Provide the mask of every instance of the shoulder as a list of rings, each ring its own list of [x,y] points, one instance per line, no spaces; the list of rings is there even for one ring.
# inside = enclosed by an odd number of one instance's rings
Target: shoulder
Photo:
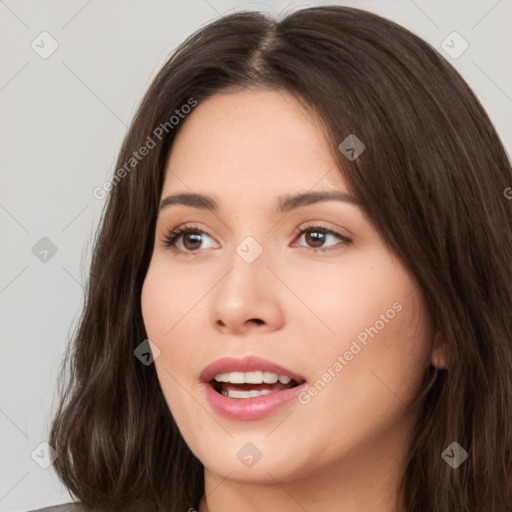
[[[27,512],[81,512],[85,509],[78,503],[69,502],[64,504],[51,506],[34,510]]]

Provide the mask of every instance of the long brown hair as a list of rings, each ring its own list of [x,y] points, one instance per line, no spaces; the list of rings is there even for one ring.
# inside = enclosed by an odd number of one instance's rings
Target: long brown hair
[[[421,409],[401,486],[408,512],[503,512],[512,510],[512,266],[512,202],[503,191],[512,186],[512,170],[503,145],[479,101],[458,73],[435,49],[409,31],[384,18],[359,9],[337,6],[324,6],[298,10],[277,21],[255,12],[241,12],[220,18],[191,36],[175,51],[153,81],[129,129],[118,158],[116,172],[95,244],[83,314],[63,364],[68,369],[66,386],[59,380],[60,400],[48,440],[59,456],[53,464],[61,480],[81,503],[105,509],[124,508],[138,501],[173,512],[197,507],[204,488],[203,466],[183,441],[161,391],[154,365],[145,366],[134,355],[134,350],[146,337],[140,306],[141,289],[151,257],[166,158],[186,116],[176,124],[169,121],[177,109],[204,100],[218,92],[261,87],[290,92],[324,123],[335,156],[351,193],[359,199],[371,222],[419,283],[432,328],[446,344],[450,368],[438,371],[430,368],[425,380]],[[358,158],[350,162],[337,146],[352,133],[367,146]],[[470,455],[456,470],[443,461],[442,452],[455,441]],[[135,163],[130,159],[149,139],[157,145]]]

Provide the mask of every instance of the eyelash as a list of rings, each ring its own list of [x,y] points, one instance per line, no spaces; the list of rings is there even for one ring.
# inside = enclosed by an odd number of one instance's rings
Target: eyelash
[[[186,251],[176,248],[176,242],[184,235],[190,233],[205,234],[209,236],[208,233],[201,230],[196,226],[192,225],[184,225],[168,232],[162,241],[163,245],[170,248],[176,253],[182,253],[194,255],[202,249],[198,249],[195,251]],[[342,248],[353,242],[348,238],[333,230],[316,224],[311,224],[296,230],[294,234],[298,237],[309,231],[313,231],[321,232],[327,235],[332,235],[340,239]],[[313,252],[317,253],[318,252],[324,253],[335,250],[340,247],[340,244],[336,245],[338,246],[325,248],[308,248]]]

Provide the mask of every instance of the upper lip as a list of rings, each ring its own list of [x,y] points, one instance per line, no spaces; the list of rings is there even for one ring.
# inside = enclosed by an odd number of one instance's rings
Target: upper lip
[[[281,375],[287,376],[299,383],[305,380],[303,376],[269,360],[253,355],[241,358],[229,357],[224,357],[216,360],[203,369],[200,376],[201,381],[206,382],[210,382],[218,373],[235,372],[265,371],[274,373]]]

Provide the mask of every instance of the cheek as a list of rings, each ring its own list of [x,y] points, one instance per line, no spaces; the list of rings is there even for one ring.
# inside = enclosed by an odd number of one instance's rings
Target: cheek
[[[366,308],[366,315],[353,309],[339,315],[335,327],[340,334],[331,337],[330,341],[309,352],[310,361],[316,361],[315,387],[320,390],[314,399],[318,407],[331,412],[334,422],[351,417],[356,425],[370,420],[376,421],[380,418],[391,417],[412,401],[419,391],[429,358],[429,345],[422,322],[419,305],[410,294],[406,296],[395,295],[390,299],[376,301]],[[339,404],[336,408],[332,408],[333,403]],[[388,302],[398,296],[399,300]]]
[[[160,349],[160,354],[155,361],[155,365],[159,381],[165,397],[173,413],[183,407],[179,401],[182,394],[180,384],[191,380],[191,370],[194,366],[194,358],[200,347],[200,324],[191,321],[194,315],[206,315],[204,302],[199,301],[204,293],[199,286],[191,285],[191,278],[184,273],[174,272],[167,262],[156,259],[150,265],[142,288],[141,301],[142,314],[147,336]]]
[[[348,258],[342,265],[333,265],[326,270],[325,267],[302,274],[300,279],[288,279],[294,283],[294,292],[303,304],[297,303],[297,321],[301,326],[301,332],[307,332],[309,341],[304,348],[313,359],[318,361],[321,354],[325,356],[324,364],[351,348],[353,340],[357,340],[363,349],[374,339],[381,339],[389,337],[391,345],[396,341],[394,336],[388,336],[405,317],[403,301],[414,288],[413,284],[403,272],[399,272],[384,258],[372,254],[367,257],[352,261]],[[382,265],[371,265],[379,260]],[[409,316],[409,320],[414,321],[418,320]]]
[[[158,266],[151,262],[142,288],[141,301],[142,314],[144,323],[148,337],[154,341],[161,338],[165,333],[167,321],[170,312],[174,310],[172,302],[173,302],[172,294],[168,294],[167,280],[165,275],[160,271]]]
[[[165,350],[166,345],[172,342],[173,337],[186,321],[185,317],[197,306],[201,307],[199,303],[201,296],[201,289],[198,283],[194,283],[192,279],[183,272],[175,272],[169,264],[160,258],[156,258],[149,267],[142,289],[141,300],[142,314],[148,337],[153,336],[155,342],[159,341],[164,345],[160,348]],[[190,338],[190,331],[187,331],[187,338]]]
[[[425,313],[422,309],[417,293],[413,293],[401,300],[403,308],[381,333],[371,341],[372,346],[367,362],[368,370],[375,378],[378,384],[398,399],[408,403],[413,400],[418,391],[429,363],[431,348],[427,333],[425,318]]]
[[[293,291],[309,311],[307,318],[318,323],[320,328],[322,323],[324,334],[332,333],[343,334],[372,325],[378,319],[380,314],[392,307],[393,303],[415,288],[401,266],[381,245],[365,243],[367,245],[360,248],[351,248],[339,258],[334,259],[329,265],[321,261],[317,263],[308,262],[300,266],[301,262],[294,266],[279,268],[280,272],[293,284]],[[297,302],[297,308],[305,308]]]
[[[327,276],[309,274],[301,280],[297,290],[298,297],[306,297],[311,314],[304,315],[301,331],[313,334],[308,337],[311,342],[304,345],[305,358],[314,365],[313,377],[320,390],[316,402],[328,408],[335,395],[346,397],[342,400],[348,407],[345,412],[361,409],[362,404],[370,404],[363,416],[381,405],[398,400],[410,401],[417,392],[428,364],[430,347],[426,334],[425,313],[414,282],[395,259],[371,253],[367,259],[363,258],[337,267],[333,266]]]
[[[398,296],[402,307],[384,327],[372,336],[368,334],[366,344],[361,343],[356,337],[369,325],[373,325],[378,318],[374,313],[386,313],[388,300],[373,302],[374,308],[366,307],[370,314],[366,319],[359,313],[356,320],[348,314],[340,314],[335,325],[339,336],[323,337],[324,344],[316,343],[316,350],[310,350],[308,356],[314,369],[310,386],[298,411],[302,417],[296,428],[297,435],[319,440],[329,438],[328,446],[319,442],[315,454],[325,450],[323,455],[327,461],[355,446],[363,446],[369,438],[393,431],[397,425],[411,421],[409,406],[419,391],[428,358],[428,347],[419,323],[417,304],[408,295]],[[322,423],[315,418],[326,418]]]

